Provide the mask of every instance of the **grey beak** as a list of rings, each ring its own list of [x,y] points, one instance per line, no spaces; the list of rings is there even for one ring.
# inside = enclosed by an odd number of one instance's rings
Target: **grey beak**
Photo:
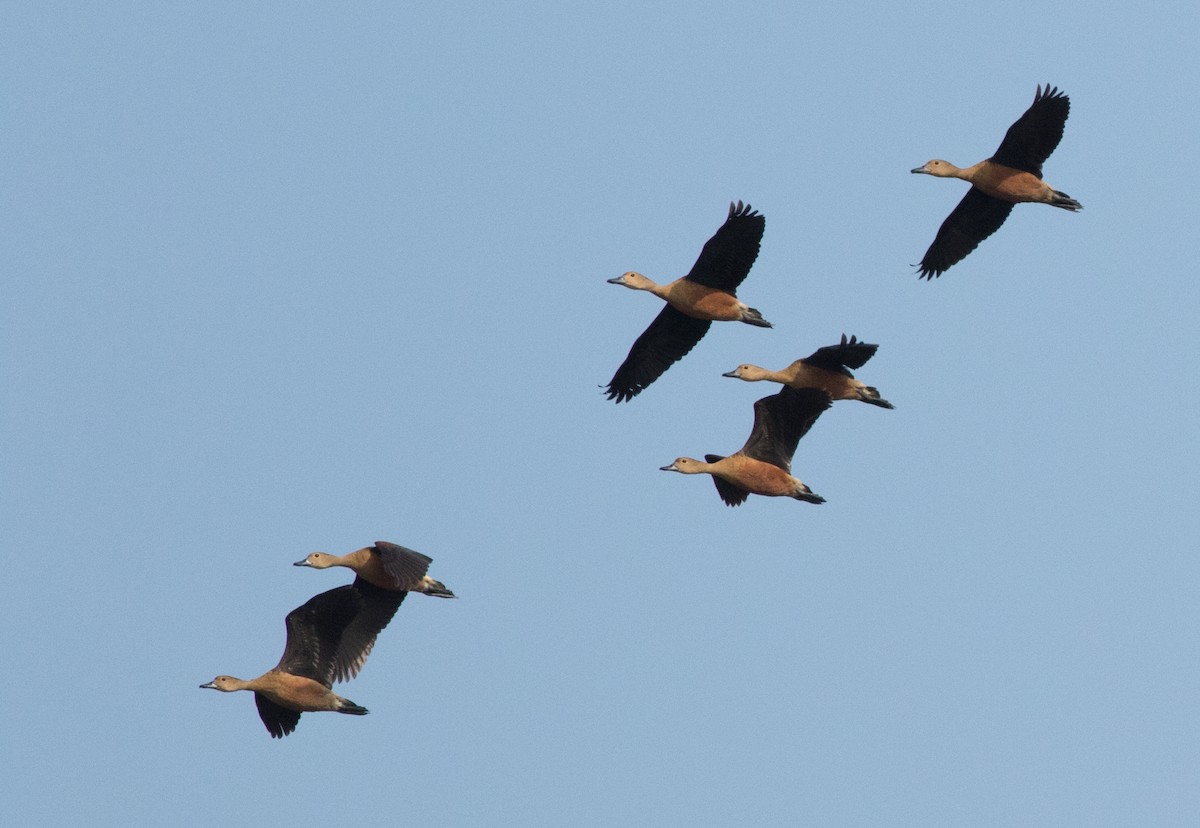
[[[658,470],[669,471],[677,471],[674,463],[663,467]]]
[[[736,369],[732,370],[733,371],[726,372],[721,375],[723,377],[735,378],[739,378],[738,374]]]
[[[913,169],[909,172],[916,174],[921,173],[928,174],[929,172],[924,165]]]
[[[203,684],[199,685],[199,689],[216,689],[214,682],[210,681],[210,682]]]
[[[611,284],[624,285],[624,276],[620,276],[611,279],[605,280]]]
[[[307,567],[312,565],[306,559],[293,563],[293,566],[303,566]]]

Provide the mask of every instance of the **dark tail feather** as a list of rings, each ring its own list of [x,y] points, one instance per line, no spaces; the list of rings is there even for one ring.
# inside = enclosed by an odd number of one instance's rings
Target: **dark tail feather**
[[[765,320],[757,309],[752,308],[748,308],[741,321],[751,325],[769,328],[774,327],[771,323]]]
[[[442,582],[431,579],[427,579],[424,591],[425,594],[437,597],[446,598],[455,598],[457,597],[451,590],[447,589]]]
[[[825,503],[826,499],[810,490],[809,492],[798,493],[792,496],[796,499],[815,504]]]
[[[1053,206],[1069,210],[1075,212],[1083,209],[1083,205],[1078,201],[1059,191],[1054,191],[1054,195],[1053,200],[1049,203]]]
[[[356,715],[366,715],[369,711],[365,708],[354,703],[347,699],[342,698],[336,712],[347,714]]]
[[[864,402],[884,408],[889,409],[894,409],[894,405],[888,401],[880,397],[878,390],[872,386],[863,388],[864,394],[860,395],[860,399]]]

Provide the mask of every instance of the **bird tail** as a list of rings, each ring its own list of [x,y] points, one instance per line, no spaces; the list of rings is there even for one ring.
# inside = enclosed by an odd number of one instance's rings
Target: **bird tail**
[[[339,697],[336,712],[354,715],[366,715],[369,711],[365,708],[345,698]]]
[[[420,589],[424,594],[443,598],[454,598],[458,597],[441,582],[433,579],[426,576],[423,580]]]
[[[894,409],[894,405],[880,396],[879,391],[874,387],[866,386],[859,391],[859,399],[864,402],[884,408],[889,409]]]
[[[796,493],[791,496],[796,499],[815,504],[820,504],[826,502],[826,499],[815,493],[805,484],[800,484],[800,488]]]
[[[1052,199],[1049,203],[1053,206],[1068,210],[1074,212],[1081,210],[1083,206],[1080,202],[1059,191],[1054,190]]]
[[[752,308],[748,308],[743,313],[741,321],[754,326],[770,328],[774,326],[771,323],[765,320],[762,316],[759,310]]]

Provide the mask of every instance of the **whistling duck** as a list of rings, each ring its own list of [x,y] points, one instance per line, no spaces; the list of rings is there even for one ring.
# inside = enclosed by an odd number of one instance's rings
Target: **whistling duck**
[[[731,205],[727,220],[705,244],[699,257],[688,274],[667,284],[657,284],[640,273],[629,272],[608,281],[631,289],[649,291],[668,303],[637,340],[607,386],[607,397],[619,403],[632,399],[692,349],[707,332],[712,321],[739,321],[759,327],[772,327],[756,309],[747,306],[736,298],[736,289],[746,277],[757,256],[765,226],[765,218],[740,201]]]
[[[785,386],[779,393],[757,400],[754,405],[755,418],[751,434],[743,448],[729,457],[706,454],[704,462],[688,457],[680,457],[660,470],[692,474],[706,473],[711,475],[721,499],[729,506],[738,506],[746,500],[749,494],[790,497],[812,503],[823,503],[824,499],[815,493],[804,483],[790,474],[791,460],[799,441],[823,412],[831,406],[832,400],[827,391],[811,388],[800,390]]]
[[[1043,203],[1075,212],[1083,208],[1080,202],[1042,182],[1042,165],[1060,142],[1069,112],[1069,96],[1048,85],[1043,89],[1039,84],[1033,104],[1010,128],[993,156],[963,170],[944,160],[934,159],[910,172],[946,178],[959,178],[972,184],[971,188],[943,223],[919,266],[919,277],[931,280],[965,257],[1003,224],[1014,204],[1025,202]]]

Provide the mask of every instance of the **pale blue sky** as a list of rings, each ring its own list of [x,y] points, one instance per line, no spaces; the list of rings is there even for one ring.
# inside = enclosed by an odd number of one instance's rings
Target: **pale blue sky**
[[[1195,7],[1100,4],[600,4],[396,4],[0,4],[2,370],[0,513],[11,563],[0,587],[7,678],[0,801],[14,825],[244,824],[1017,826],[1194,825],[1200,820],[1195,473],[1198,439],[1195,135],[1199,134]],[[372,712],[369,717],[306,714],[292,737],[270,740],[249,697],[196,689],[219,672],[254,677],[279,659],[286,612],[349,575],[291,568],[308,551],[348,552],[379,538],[420,549],[460,601],[407,600],[358,679],[336,689]],[[759,498],[730,510],[708,480],[658,472],[676,456],[736,451],[750,431],[753,401],[772,389],[719,377],[742,361],[780,367],[847,332],[882,346],[858,375],[896,404],[896,411],[839,403],[800,444],[794,468],[826,505]],[[720,326],[632,404],[613,406],[600,391],[660,305],[604,281],[631,268],[664,280],[684,274],[737,198],[767,216],[762,253],[739,294],[777,327]],[[1027,205],[940,281],[918,282],[913,270],[964,186],[908,173],[933,156],[968,165],[988,155],[1046,81],[1071,95],[1072,115],[1045,178],[1086,205],[1080,214]]]

